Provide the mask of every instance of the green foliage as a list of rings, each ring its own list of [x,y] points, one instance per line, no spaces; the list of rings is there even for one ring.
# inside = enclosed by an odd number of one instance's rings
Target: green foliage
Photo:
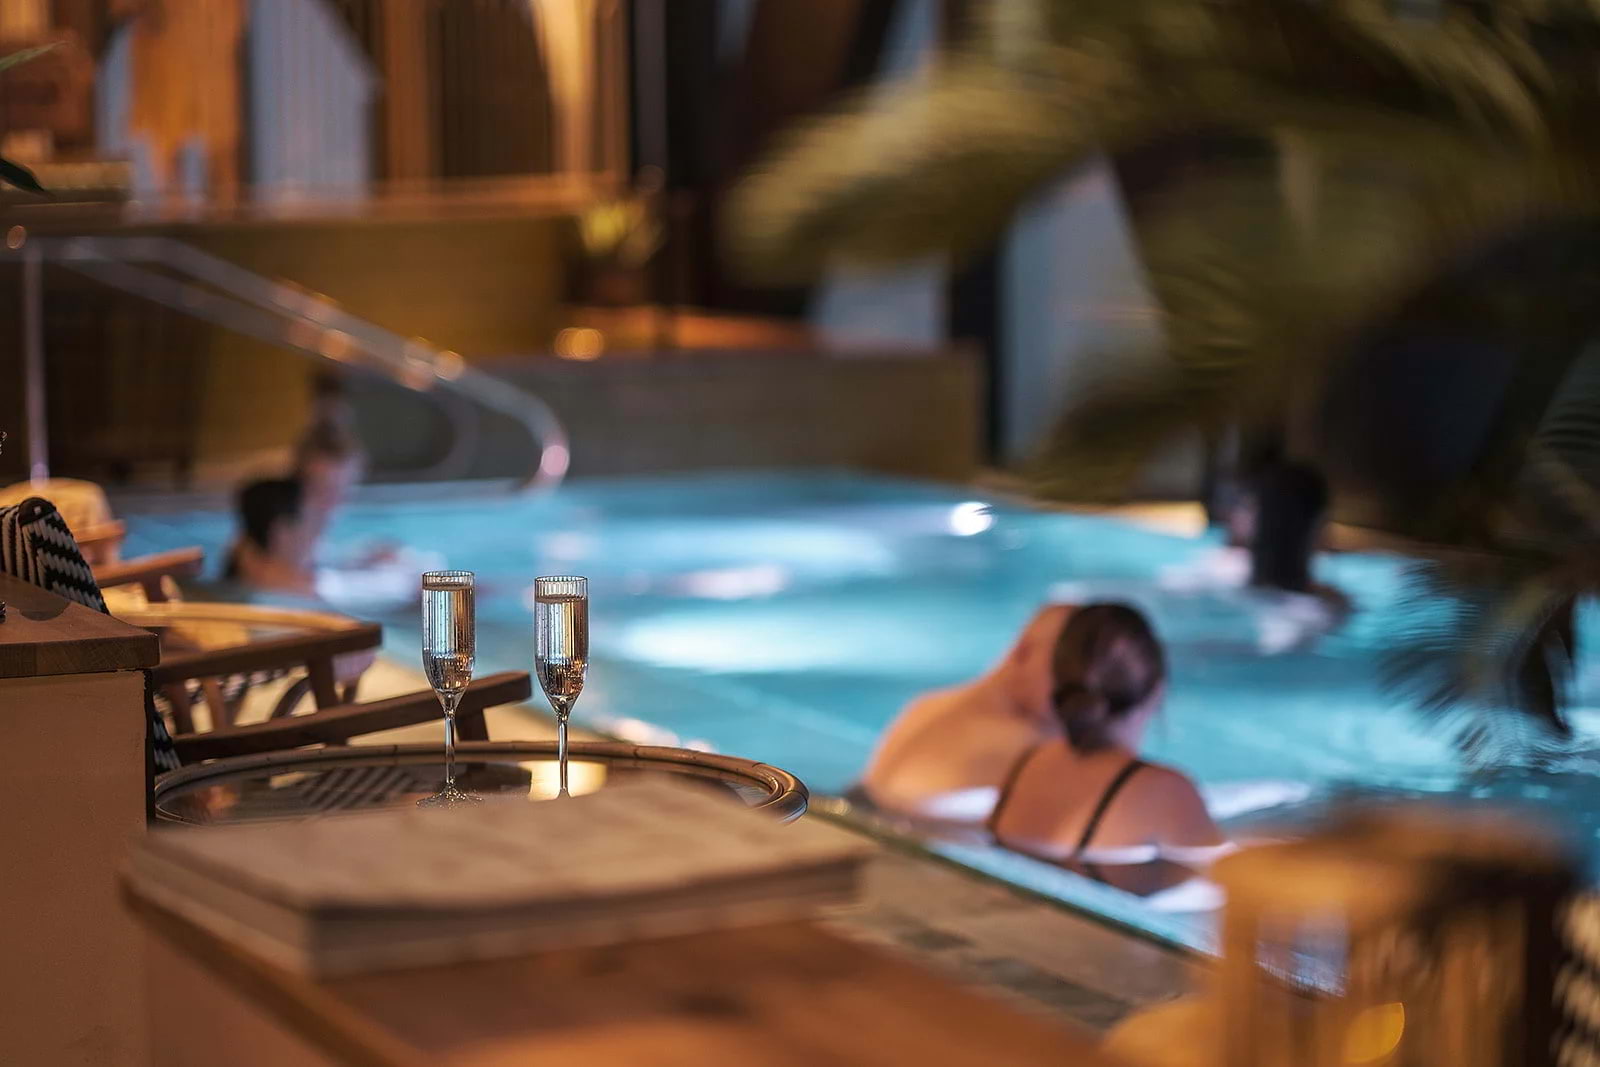
[[[56,42],[0,56],[0,73],[10,68],[30,61],[52,51],[59,46]]]
[[[585,255],[592,261],[609,263],[623,268],[636,269],[645,265],[660,248],[664,240],[664,229],[643,199],[628,199],[602,202],[585,210],[578,218],[579,236]]]
[[[0,157],[0,181],[11,185],[22,190],[40,195],[49,195],[29,169],[10,160]]]
[[[1491,554],[1454,553],[1411,565],[1400,599],[1408,608],[1407,639],[1388,655],[1383,666],[1392,688],[1410,697],[1426,715],[1454,729],[1457,743],[1470,757],[1486,761],[1571,735],[1564,709],[1575,660],[1575,581],[1584,579],[1541,557],[1499,552]],[[1503,709],[1520,713],[1512,719],[1497,714]]]
[[[1600,219],[1600,5],[1588,0],[1446,1],[1426,15],[1384,0],[995,0],[956,46],[904,82],[862,94],[837,113],[799,126],[737,192],[730,213],[733,256],[756,276],[787,282],[837,260],[876,265],[940,254],[959,257],[994,240],[1020,206],[1048,183],[1099,157],[1190,130],[1252,134],[1274,150],[1181,188],[1137,220],[1135,238],[1161,318],[1161,352],[1106,354],[1106,381],[1074,402],[1032,469],[1038,490],[1056,497],[1106,499],[1124,490],[1152,453],[1178,436],[1288,409],[1364,329],[1394,313],[1444,267],[1510,234],[1548,222]],[[1481,709],[1513,708],[1554,736],[1563,732],[1564,678],[1572,660],[1572,603],[1600,582],[1580,561],[1600,544],[1600,368],[1575,362],[1537,433],[1505,433],[1496,456],[1450,498],[1417,503],[1428,527],[1467,539],[1471,560],[1420,564],[1416,590],[1450,609],[1420,622],[1391,666],[1434,715],[1469,714],[1462,744],[1479,755],[1490,749]],[[1583,317],[1596,302],[1558,289],[1488,297],[1476,312],[1530,338],[1524,357],[1564,366],[1572,351],[1530,340],[1564,299]],[[1600,263],[1600,240],[1583,253]]]
[[[0,157],[0,181],[25,191],[41,195],[48,195],[47,191],[43,188],[29,169],[13,161]],[[55,49],[57,44],[52,43],[12,53],[0,58],[0,72],[36,58]]]
[[[1070,470],[1125,469],[1173,436],[1236,415],[1241,407],[1282,408],[1285,390],[1333,356],[1356,328],[1387,310],[1463,249],[1549,213],[1588,214],[1600,207],[1590,129],[1600,112],[1587,81],[1557,77],[1531,43],[1537,28],[1509,7],[1490,25],[1455,7],[1436,20],[1409,19],[1367,0],[1227,0],[1199,5],[1183,0],[1016,0],[992,4],[964,42],[900,85],[869,91],[836,114],[801,125],[737,192],[731,211],[733,256],[758,277],[790,282],[835,259],[875,265],[939,254],[959,256],[991,242],[1023,202],[1047,183],[1089,160],[1175,132],[1208,128],[1253,132],[1279,147],[1276,156],[1173,198],[1137,235],[1148,280],[1160,306],[1172,372],[1146,387],[1181,395],[1177,419],[1141,419],[1141,434],[1089,434],[1066,424],[1051,451],[1058,495],[1100,492],[1102,485],[1074,485]],[[1106,402],[1116,411],[1131,402],[1119,385]],[[1286,182],[1283,161],[1292,157],[1300,177]],[[1091,455],[1102,448],[1132,449],[1128,456]]]

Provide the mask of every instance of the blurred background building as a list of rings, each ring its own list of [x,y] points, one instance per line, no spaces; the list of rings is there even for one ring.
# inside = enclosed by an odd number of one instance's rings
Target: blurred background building
[[[54,199],[7,193],[4,220],[35,235],[163,235],[329,298],[372,323],[506,373],[563,409],[580,438],[574,473],[742,463],[847,462],[916,474],[959,476],[1026,456],[1081,371],[1073,356],[1150,335],[1155,325],[1124,230],[1125,186],[1109,167],[1063,182],[1021,218],[992,253],[954,273],[938,261],[875,275],[837,269],[811,287],[772,291],[746,286],[719,255],[721,209],[728,190],[780,129],[882,75],[908,76],[968,13],[959,0],[450,0],[8,0],[0,20],[0,50],[60,41],[59,49],[0,78],[2,153],[32,166]],[[47,263],[42,277],[51,470],[114,482],[220,485],[280,457],[297,431],[313,366],[246,337]],[[452,414],[378,382],[358,383],[358,409],[380,476],[429,471],[450,448]],[[669,427],[691,412],[722,413],[727,433],[684,440]],[[777,398],[756,362],[777,353],[796,387]],[[22,389],[0,390],[0,426],[23,427]],[[21,329],[20,266],[0,267],[0,285]],[[21,344],[0,345],[0,379],[21,382]],[[673,362],[615,367],[629,354],[668,352]],[[763,426],[770,440],[754,450],[727,447]],[[0,455],[7,476],[24,472],[22,448]],[[1154,488],[1187,489],[1190,468]],[[451,474],[504,474],[491,463]],[[609,431],[626,420],[629,443]]]

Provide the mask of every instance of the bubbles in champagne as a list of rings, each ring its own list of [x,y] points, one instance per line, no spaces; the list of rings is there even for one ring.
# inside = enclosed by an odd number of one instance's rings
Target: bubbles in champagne
[[[547,697],[559,712],[569,708],[581,692],[586,678],[588,655],[588,601],[585,595],[537,595],[535,605],[536,666],[541,685]]]
[[[464,580],[432,579],[425,575],[422,592],[423,624],[423,665],[431,686],[438,692],[458,692],[466,688],[472,677],[475,654],[475,634],[473,589],[470,576]]]

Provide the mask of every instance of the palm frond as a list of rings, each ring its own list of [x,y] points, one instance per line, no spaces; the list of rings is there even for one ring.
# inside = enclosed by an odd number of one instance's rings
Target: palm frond
[[[36,195],[49,195],[47,190],[41,185],[30,169],[0,156],[0,181]]]
[[[1548,143],[1552,75],[1514,21],[1498,28],[1456,12],[1439,21],[1406,20],[1371,0],[1317,6],[1285,0],[1181,4],[1038,0],[998,5],[960,49],[899,86],[862,94],[847,109],[800,125],[736,193],[730,214],[731,250],[745,268],[776,281],[811,275],[831,256],[877,265],[972,249],[995,237],[1029,194],[1085,158],[1185,128],[1224,127],[1272,132],[1295,127],[1313,139],[1363,130],[1382,158],[1409,163],[1451,158],[1451,148],[1483,154]],[[1456,168],[1458,181],[1474,172]]]
[[[1157,297],[1163,340],[1159,347],[1077,355],[1076,361],[1104,368],[1103,381],[1077,385],[1052,432],[1027,468],[1033,491],[1056,500],[1114,500],[1128,491],[1151,459],[1183,437],[1237,423],[1278,419],[1342,350],[1354,323],[1368,322],[1390,306],[1395,291],[1425,275],[1434,261],[1405,240],[1407,232],[1365,195],[1351,201],[1346,211],[1324,212],[1320,219],[1339,239],[1301,240],[1286,224],[1281,197],[1254,178],[1213,186],[1205,197],[1186,196],[1141,231],[1148,286]]]
[[[1600,542],[1600,344],[1592,344],[1574,360],[1533,437],[1525,469],[1524,490],[1534,497],[1534,505],[1558,511],[1562,538]],[[1573,523],[1581,533],[1574,533]]]
[[[40,195],[49,195],[29,168],[0,156],[0,181],[26,191]],[[28,62],[59,47],[59,41],[16,52],[0,57],[0,73],[11,67]]]
[[[1401,602],[1408,605],[1394,649],[1383,659],[1383,675],[1390,690],[1412,701],[1431,719],[1454,726],[1458,742],[1467,754],[1481,756],[1491,748],[1502,751],[1562,740],[1572,733],[1564,710],[1576,654],[1574,624],[1577,593],[1548,562],[1535,558],[1483,553],[1417,563],[1407,573]]]
[[[941,65],[906,86],[864,94],[845,112],[801,125],[786,137],[779,151],[738,188],[730,209],[731,254],[752,273],[774,281],[808,277],[835,256],[868,265],[897,263],[931,254],[958,254],[982,245],[1001,229],[1017,206],[1044,182],[1097,149],[1097,129],[1060,102],[1060,94],[1039,91],[1011,71],[957,60]],[[1117,81],[1120,72],[1109,70],[1100,75],[1103,82]]]
[[[1158,302],[1164,344],[1159,352],[1108,352],[1089,362],[1107,365],[1113,381],[1072,400],[1034,467],[1039,490],[1060,498],[1098,499],[1114,494],[1105,481],[1119,471],[1131,480],[1140,463],[1183,432],[1243,417],[1277,415],[1344,350],[1354,332],[1390,310],[1398,295],[1411,291],[1458,249],[1458,241],[1483,225],[1456,228],[1431,224],[1416,210],[1414,188],[1404,183],[1373,183],[1369,174],[1328,175],[1305,219],[1292,219],[1275,170],[1245,169],[1188,187],[1154,208],[1138,231],[1147,284]]]
[[[1449,111],[1463,127],[1497,135],[1513,134],[1532,144],[1544,143],[1550,135],[1546,103],[1558,91],[1554,77],[1525,36],[1526,23],[1509,19],[1492,26],[1458,8],[1446,11],[1441,17],[1425,19],[1398,15],[1391,4],[1365,0],[1342,0],[1326,10],[1349,35],[1344,39],[1352,51],[1381,65],[1400,84],[1409,83],[1422,100]]]
[[[30,61],[54,50],[60,46],[59,41],[7,54],[0,58],[0,73],[10,68]]]
[[[1155,454],[1187,429],[1213,421],[1204,403],[1186,391],[1176,373],[1160,376],[1146,374],[1117,378],[1082,392],[1068,414],[1061,418],[1021,474],[1028,491],[1042,498],[1078,502],[1116,502],[1123,498]],[[1127,361],[1128,353],[1116,354],[1121,361]]]

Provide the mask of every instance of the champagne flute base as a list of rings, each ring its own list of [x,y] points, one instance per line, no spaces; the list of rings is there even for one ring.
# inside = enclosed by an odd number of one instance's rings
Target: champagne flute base
[[[463,790],[453,783],[447,783],[437,794],[417,800],[418,807],[425,807],[446,806],[463,803],[480,803],[484,799],[480,796]]]

